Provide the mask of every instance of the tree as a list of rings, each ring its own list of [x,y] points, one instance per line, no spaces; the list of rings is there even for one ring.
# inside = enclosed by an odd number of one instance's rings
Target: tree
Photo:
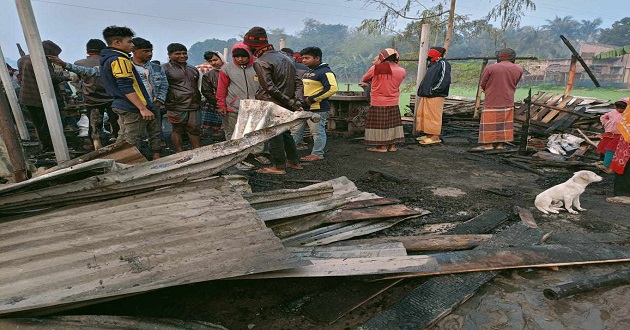
[[[619,46],[625,46],[630,44],[630,17],[626,17],[618,21],[614,22],[611,28],[603,29],[600,34],[599,42],[612,45]]]
[[[202,63],[205,61],[203,56],[206,51],[218,51],[222,53],[226,46],[229,50],[238,40],[233,38],[226,41],[213,38],[214,39],[208,39],[202,42],[198,42],[194,44],[189,48],[188,53],[189,57],[188,62],[192,65],[197,65]]]
[[[428,23],[432,20],[438,19],[441,26],[445,21],[448,22],[448,26],[444,32],[445,37],[444,47],[448,49],[454,32],[454,26],[457,19],[456,8],[456,0],[443,0],[435,6],[431,8],[424,6],[420,0],[406,0],[401,7],[397,2],[390,2],[382,0],[363,0],[368,4],[375,4],[379,8],[387,9],[384,14],[379,20],[364,20],[360,28],[370,32],[376,32],[391,31],[395,28],[397,19],[412,20]],[[515,27],[519,25],[520,19],[526,10],[535,10],[535,5],[533,0],[501,0],[499,4],[490,10],[487,16],[487,20],[500,20],[501,29],[504,30],[510,27]],[[449,10],[443,9],[446,3],[450,3]],[[414,9],[419,7],[423,9]]]
[[[563,35],[570,39],[578,39],[580,32],[580,24],[578,21],[574,20],[572,16],[566,16],[562,18],[555,16],[554,20],[546,20],[548,24],[542,25],[542,28],[548,30],[554,38],[558,38],[559,35]]]
[[[586,42],[593,42],[598,38],[599,34],[602,29],[600,27],[603,22],[601,18],[597,18],[591,21],[587,20],[581,20],[581,25],[580,32],[582,36],[581,41]]]

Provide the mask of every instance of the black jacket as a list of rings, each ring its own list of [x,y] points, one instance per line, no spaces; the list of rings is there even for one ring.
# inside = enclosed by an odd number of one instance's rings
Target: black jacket
[[[441,58],[436,62],[429,63],[426,74],[419,87],[417,95],[421,97],[448,97],[451,80],[451,66],[447,61]]]
[[[270,101],[288,109],[295,110],[302,105],[303,94],[303,86],[301,78],[297,75],[295,66],[289,58],[283,54],[275,50],[269,50],[262,54],[256,61],[253,66],[259,81],[260,88],[256,94],[256,99],[261,100]]]

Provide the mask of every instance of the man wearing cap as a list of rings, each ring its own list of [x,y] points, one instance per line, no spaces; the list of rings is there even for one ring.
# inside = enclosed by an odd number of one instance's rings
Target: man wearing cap
[[[280,52],[275,50],[268,40],[265,29],[261,27],[253,27],[245,34],[243,42],[248,46],[257,59],[253,66],[259,82],[260,87],[256,94],[256,99],[270,101],[283,107],[295,111],[302,111],[302,93],[303,87],[301,78],[297,74],[293,61]],[[260,173],[281,175],[286,173],[286,167],[297,169],[304,169],[300,165],[295,143],[289,131],[286,131],[270,140],[270,150],[273,166],[257,170]]]
[[[504,143],[513,141],[514,97],[517,85],[521,78],[523,73],[523,68],[515,63],[516,54],[514,50],[507,48],[498,52],[497,63],[490,65],[484,70],[481,81],[481,88],[485,94],[484,107],[482,111],[479,132],[479,143],[482,145],[471,150],[475,151],[483,151],[495,149],[504,149]]]
[[[118,115],[111,110],[113,98],[106,93],[102,77],[98,76],[89,76],[78,74],[81,78],[81,89],[85,98],[85,103],[90,121],[90,135],[93,141],[94,148],[99,149],[102,145],[100,138],[103,132],[103,121],[104,113],[107,112],[111,126],[111,138],[116,139],[119,130],[118,119]],[[90,39],[86,45],[86,51],[88,55],[85,59],[79,60],[74,63],[76,65],[91,68],[99,66],[100,52],[108,46],[100,39]]]
[[[21,86],[19,96],[19,100],[22,105],[26,107],[30,114],[35,127],[42,147],[42,151],[53,151],[53,147],[40,93],[30,55],[25,55],[18,60],[19,80]],[[60,84],[64,79],[60,76],[55,74],[52,66],[52,62],[48,61],[48,69],[52,79],[54,92],[59,109],[63,110],[65,106],[63,95],[61,91]],[[41,43],[46,56],[57,56],[63,51],[58,45],[48,39]]]

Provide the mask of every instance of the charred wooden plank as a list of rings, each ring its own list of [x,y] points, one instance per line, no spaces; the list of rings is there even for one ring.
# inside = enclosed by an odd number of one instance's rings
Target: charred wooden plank
[[[335,243],[335,245],[345,245],[372,244],[392,242],[398,242],[402,243],[407,251],[441,251],[464,250],[471,249],[492,238],[494,235],[486,234],[478,234],[474,235],[429,235],[407,236],[398,236],[352,240],[343,242]]]
[[[421,214],[422,212],[410,208],[401,204],[397,204],[393,205],[380,205],[369,207],[354,209],[341,209],[336,211],[329,217],[327,222],[331,223],[335,223],[349,221],[357,221],[373,219],[380,219],[404,216],[408,216]]]
[[[591,292],[600,288],[630,284],[630,270],[626,269],[627,270],[620,270],[607,274],[579,280],[543,289],[543,294],[547,299],[556,300],[566,297],[581,293]]]
[[[424,329],[429,327],[447,315],[455,308],[470,298],[483,285],[498,275],[497,271],[435,276],[426,281],[393,305],[388,308],[362,325],[359,329],[371,330],[392,328],[396,329],[405,328]],[[511,227],[483,245],[488,246],[501,246],[509,243],[517,245],[532,245],[539,241],[542,234],[537,229],[530,229],[523,224],[518,224]]]
[[[509,218],[509,216],[506,212],[499,210],[490,210],[470,220],[459,225],[452,230],[447,233],[453,235],[478,234],[482,234],[487,233],[499,226]]]

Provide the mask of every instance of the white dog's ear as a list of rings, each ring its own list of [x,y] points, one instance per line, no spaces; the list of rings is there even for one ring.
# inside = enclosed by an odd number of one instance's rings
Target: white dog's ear
[[[586,181],[591,181],[591,178],[595,178],[590,175],[592,174],[588,172],[584,172],[580,174],[580,178]]]

